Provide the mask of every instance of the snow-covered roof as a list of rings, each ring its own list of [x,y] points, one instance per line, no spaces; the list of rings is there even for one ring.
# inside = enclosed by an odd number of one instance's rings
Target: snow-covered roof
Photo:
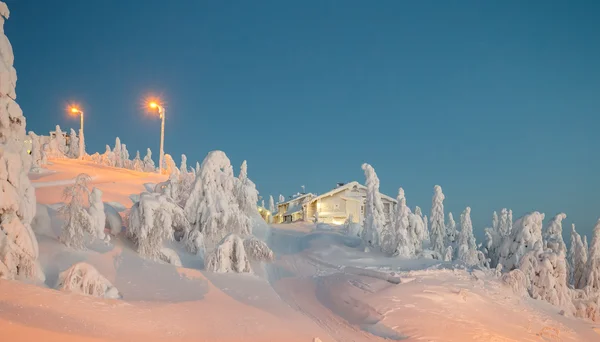
[[[323,194],[319,196],[317,196],[311,199],[308,203],[311,203],[319,199],[321,199],[327,197],[332,196],[338,193],[354,187],[355,186],[358,188],[366,190],[368,188],[367,187],[361,184],[356,181],[354,181],[341,186],[335,188],[330,191]],[[396,203],[397,201],[393,198],[382,193],[380,193],[381,197],[391,202]]]
[[[314,196],[314,194],[310,193],[306,193],[308,194],[303,194],[293,198],[285,202],[279,203],[278,202],[278,206],[284,205],[292,202],[299,201],[309,196]]]

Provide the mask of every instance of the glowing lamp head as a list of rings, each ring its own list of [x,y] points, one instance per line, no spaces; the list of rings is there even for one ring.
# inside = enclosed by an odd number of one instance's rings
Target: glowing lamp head
[[[75,114],[80,113],[80,110],[76,107],[71,107],[70,110],[70,112]]]
[[[155,102],[150,102],[149,105],[150,108],[154,109],[158,108],[158,104]]]

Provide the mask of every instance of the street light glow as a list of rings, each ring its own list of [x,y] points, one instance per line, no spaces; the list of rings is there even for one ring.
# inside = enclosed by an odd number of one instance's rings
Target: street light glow
[[[158,104],[155,102],[150,102],[149,105],[149,107],[154,109],[158,107]]]

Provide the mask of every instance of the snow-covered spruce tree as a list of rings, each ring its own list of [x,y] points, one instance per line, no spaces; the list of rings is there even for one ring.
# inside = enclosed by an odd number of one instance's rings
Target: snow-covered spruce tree
[[[196,175],[200,173],[201,167],[199,162],[197,160],[195,170]]]
[[[179,169],[181,173],[186,173],[188,172],[187,163],[187,158],[185,154],[182,154],[181,157],[181,162],[180,167]]]
[[[245,225],[246,215],[240,208],[238,200],[235,195],[236,186],[239,181],[233,174],[233,170],[230,161],[223,151],[212,151],[206,157],[202,163],[200,172],[196,177],[193,189],[185,205],[185,212],[193,230],[203,234],[205,243],[208,249],[212,249],[226,236],[231,233],[242,235],[246,235],[250,233]]]
[[[90,218],[90,222],[91,226],[90,229],[93,233],[92,236],[103,239],[106,237],[104,231],[106,224],[106,216],[104,208],[104,204],[102,200],[102,191],[94,187],[89,195],[89,204],[90,206],[88,211]]]
[[[406,203],[405,193],[403,188],[399,188],[397,199],[397,203],[393,222],[394,224],[392,229],[394,238],[395,245],[393,250],[393,254],[399,256],[409,258],[415,256],[415,246],[414,239],[418,238],[410,228],[410,222],[409,220],[411,212]]]
[[[434,190],[434,194],[432,200],[432,206],[430,218],[431,222],[431,227],[430,240],[431,244],[430,248],[441,255],[444,255],[445,251],[444,241],[446,236],[445,229],[444,214],[444,210],[443,201],[445,197],[442,191],[442,189],[439,185],[435,185]]]
[[[585,247],[583,243],[580,235],[576,232],[574,223],[572,224],[571,237],[571,244],[569,252],[569,258],[571,265],[571,282],[575,289],[583,289],[585,286],[585,274],[588,257],[588,251]]]
[[[574,310],[570,291],[567,285],[567,267],[564,250],[557,253],[548,248],[545,252],[540,249],[536,249],[526,253],[520,261],[519,268],[526,277],[527,290],[532,298],[537,299],[544,300],[556,306],[563,308],[568,312],[573,312]]]
[[[414,248],[415,254],[418,255],[423,251],[423,243],[426,239],[425,230],[425,224],[422,217],[415,213],[411,213],[409,216],[409,229],[411,238]]]
[[[430,232],[428,225],[429,220],[428,219],[427,215],[424,215],[423,218],[424,225],[425,241],[426,239],[429,243],[431,241]]]
[[[269,223],[272,223],[272,217],[276,212],[274,201],[274,199],[272,195],[270,195],[269,198],[269,210],[271,214],[269,217]]]
[[[116,287],[115,287],[91,265],[83,262],[79,262],[59,274],[58,281],[56,287],[59,290],[102,298],[117,299],[121,298],[120,294]]]
[[[147,153],[143,160],[144,167],[144,171],[147,172],[154,172],[156,171],[156,167],[154,162],[152,158],[152,153],[150,149],[151,148],[147,148]]]
[[[499,251],[500,247],[503,243],[503,241],[510,238],[512,227],[512,211],[503,208],[499,217],[494,211],[492,228],[485,228],[486,241],[485,246],[486,257],[490,260],[491,267],[496,267],[500,258]]]
[[[36,278],[43,281],[44,276],[37,262],[38,254],[38,244],[30,225],[35,215],[36,205],[34,190],[27,175],[31,167],[31,160],[27,154],[23,142],[26,136],[25,118],[19,106],[15,101],[16,97],[15,89],[17,78],[13,64],[14,58],[11,45],[4,35],[4,19],[8,19],[9,11],[5,3],[0,2],[0,278],[4,279],[27,278]]]
[[[140,153],[139,151],[140,150],[136,151],[136,155],[132,163],[132,169],[135,171],[141,172],[144,171],[144,165],[140,157]]]
[[[365,163],[361,166],[365,174],[367,191],[366,195],[365,212],[365,221],[362,233],[362,237],[367,246],[379,246],[381,233],[385,226],[386,222],[383,205],[379,189],[379,180],[374,169],[371,165]]]
[[[165,154],[164,157],[164,161],[165,167],[164,171],[165,171],[167,175],[175,174],[178,178],[180,172],[175,163],[171,155],[169,154]]]
[[[280,193],[278,200],[278,204],[284,203],[285,201],[285,197],[281,194]]]
[[[63,194],[65,201],[65,205],[59,209],[60,214],[64,217],[64,223],[61,235],[61,241],[66,245],[75,249],[83,249],[85,246],[85,233],[89,233],[92,238],[97,238],[104,239],[103,228],[101,231],[93,220],[98,218],[93,218],[84,206],[84,199],[90,195],[88,188],[88,183],[91,179],[89,175],[85,174],[79,174],[75,179],[75,183],[65,188]]]
[[[556,253],[562,252],[562,253],[566,254],[567,249],[562,236],[562,220],[566,219],[566,214],[562,213],[559,213],[550,221],[546,228],[543,232],[543,238],[545,249],[549,249]]]
[[[119,137],[116,137],[115,141],[115,145],[113,149],[113,166],[116,167],[121,168],[123,167],[123,163],[121,146],[121,142]]]
[[[164,241],[170,241],[174,239],[176,235],[181,237],[189,233],[189,223],[185,216],[184,210],[163,194],[145,192],[140,195],[140,199],[132,208],[129,214],[127,234],[135,244],[140,255],[153,260],[165,260],[166,257],[162,251]]]
[[[241,222],[242,228],[241,226],[242,233],[247,235],[252,233],[252,219],[256,216],[257,212],[258,192],[254,183],[248,178],[247,169],[247,162],[244,160],[241,166],[235,191],[240,209],[243,213]]]
[[[106,145],[105,153],[101,155],[101,161],[102,165],[114,167],[115,166],[114,161],[115,163],[114,156],[114,152],[112,152],[109,145]]]
[[[78,158],[79,156],[79,143],[77,135],[74,129],[70,128],[69,139],[69,145],[68,154],[69,158]]]
[[[128,150],[127,149],[126,144],[123,143],[121,146],[121,159],[123,164],[122,167],[127,169],[131,169],[132,167]]]
[[[585,273],[585,285],[589,292],[600,292],[600,218],[596,224],[593,231],[593,235],[591,245],[589,246],[588,257]]]
[[[533,212],[525,215],[516,221],[509,237],[503,240],[498,252],[498,263],[502,264],[504,270],[509,271],[518,267],[520,261],[527,252],[532,251],[536,251],[540,252],[543,250],[542,229],[542,223],[545,215],[538,212]]]
[[[42,154],[40,142],[40,137],[33,132],[31,130],[28,134],[30,139],[32,143],[31,152],[31,160],[32,162],[31,169],[33,172],[37,172],[42,166]]]
[[[446,245],[449,246],[454,247],[456,242],[457,234],[456,223],[451,212],[448,213],[446,228]]]
[[[465,263],[466,265],[471,266],[477,265],[479,262],[478,254],[475,237],[474,238],[472,223],[470,215],[471,209],[470,207],[467,207],[461,215],[461,230],[459,233],[457,247],[457,259]]]

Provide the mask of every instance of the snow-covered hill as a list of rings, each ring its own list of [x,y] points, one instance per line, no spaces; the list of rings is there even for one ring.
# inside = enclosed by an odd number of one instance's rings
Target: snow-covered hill
[[[404,260],[358,250],[359,239],[328,230],[316,229],[310,224],[274,225],[267,241],[275,254],[275,262],[262,266],[253,266],[256,274],[216,274],[203,270],[203,261],[173,243],[172,247],[182,260],[183,268],[141,258],[127,238],[119,235],[108,244],[97,240],[84,251],[75,251],[58,242],[61,222],[53,208],[60,206],[62,190],[78,174],[84,172],[92,177],[90,185],[103,191],[105,201],[118,211],[131,207],[130,195],[144,191],[149,183],[159,183],[167,177],[101,166],[77,160],[54,160],[48,172],[31,177],[39,203],[48,205],[50,223],[34,222],[39,248],[39,259],[46,276],[45,284],[25,284],[20,282],[0,280],[0,338],[12,341],[310,341],[317,337],[322,341],[373,341],[396,340],[421,341],[600,341],[596,326],[581,320],[560,315],[557,308],[546,303],[515,295],[492,274],[455,268],[452,264],[426,260]],[[89,263],[119,290],[122,299],[103,299],[53,290],[60,272],[81,261]]]

